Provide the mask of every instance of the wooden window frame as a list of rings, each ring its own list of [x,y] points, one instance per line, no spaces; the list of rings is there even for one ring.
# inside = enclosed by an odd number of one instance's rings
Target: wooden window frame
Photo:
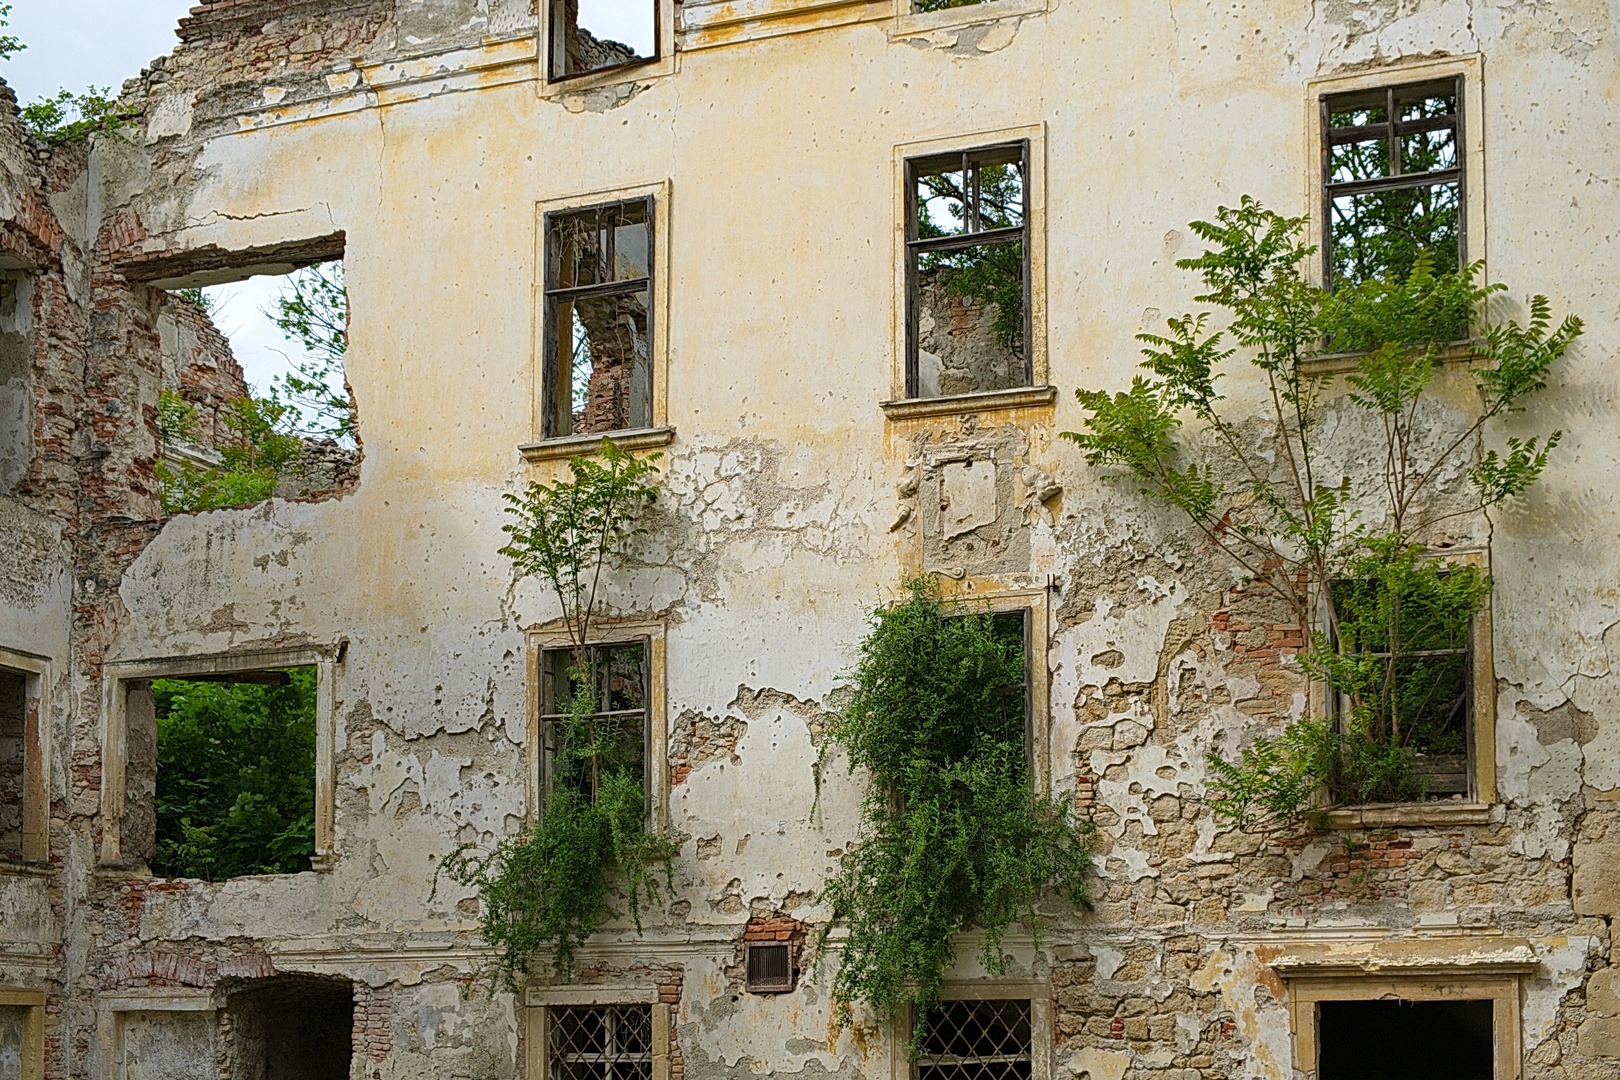
[[[644,641],[647,675],[646,698],[646,783],[652,829],[666,835],[670,829],[669,806],[668,727],[666,705],[666,668],[665,623],[655,620],[594,621],[590,645],[595,646]],[[572,647],[568,629],[558,621],[526,631],[529,710],[528,724],[529,756],[527,766],[528,818],[537,821],[544,804],[544,746],[542,736],[543,685],[540,677],[543,652]]]
[[[1329,828],[1342,828],[1474,824],[1487,823],[1497,798],[1495,676],[1492,649],[1494,593],[1471,619],[1469,638],[1470,666],[1468,745],[1470,790],[1463,800],[1442,798],[1423,802],[1363,806],[1327,804],[1321,817]],[[1477,567],[1482,573],[1490,574],[1488,552],[1447,552],[1434,556],[1456,565]],[[1310,683],[1310,710],[1317,717],[1331,717],[1326,686],[1316,679]]]
[[[1012,409],[1050,409],[1055,406],[1056,390],[1049,385],[1046,270],[1047,260],[1045,189],[1046,130],[1044,122],[899,144],[893,146],[893,289],[891,349],[891,398],[880,405],[891,421]],[[1026,386],[1011,389],[929,398],[909,397],[911,306],[908,301],[910,252],[908,161],[1023,141],[1027,141],[1025,186],[1026,310]]]
[[[1304,159],[1312,166],[1303,172],[1305,187],[1301,195],[1309,217],[1309,234],[1319,245],[1323,256],[1306,267],[1315,284],[1325,287],[1331,283],[1326,270],[1332,255],[1327,240],[1331,222],[1323,184],[1327,175],[1323,155],[1326,137],[1323,99],[1350,93],[1459,79],[1458,168],[1466,178],[1466,191],[1461,194],[1459,230],[1466,239],[1464,257],[1473,262],[1488,262],[1486,222],[1485,113],[1483,105],[1483,57],[1478,53],[1436,60],[1386,66],[1348,74],[1313,79],[1307,83],[1302,130],[1305,136]]]
[[[126,793],[128,702],[130,684],[158,679],[185,679],[199,676],[306,667],[316,668],[316,759],[314,823],[315,848],[310,867],[316,871],[330,871],[335,863],[336,741],[335,685],[344,645],[259,650],[206,656],[108,662],[102,669],[102,765],[100,870],[146,872],[147,867],[129,864],[123,851],[122,830]]]
[[[641,714],[643,757],[643,784],[649,806],[652,800],[652,767],[653,745],[651,737],[650,706],[652,675],[652,645],[650,636],[644,634],[638,636],[618,637],[591,642],[584,647],[592,653],[591,660],[593,680],[597,672],[596,650],[639,645],[642,650],[641,663],[642,709],[624,711],[624,715],[637,712]],[[541,646],[536,657],[541,669],[537,673],[541,706],[538,731],[540,735],[538,788],[541,799],[540,812],[543,813],[545,799],[555,787],[556,780],[550,773],[550,759],[547,726],[563,723],[567,715],[561,712],[554,699],[555,690],[547,688],[546,658],[551,655],[572,653],[571,644]],[[593,717],[608,716],[611,712],[599,709]]]
[[[1020,385],[979,392],[1005,392],[1029,389],[1033,384],[1032,355],[1030,205],[1031,140],[1025,138],[906,157],[903,163],[905,214],[905,400],[920,400],[919,377],[920,259],[931,252],[957,251],[1015,242],[1023,247],[1022,280],[1024,339],[1024,381]],[[930,238],[920,238],[920,216],[916,185],[920,176],[937,172],[942,167],[959,163],[966,189],[970,170],[975,180],[968,190],[964,233]],[[1016,151],[1022,179],[1023,206],[1019,226],[989,230],[979,230],[977,171],[982,167],[979,158],[1004,155]]]
[[[49,726],[46,702],[51,679],[51,661],[45,657],[14,650],[0,649],[0,670],[23,677],[24,683],[24,708],[21,857],[19,861],[0,860],[0,874],[36,872],[49,865]]]
[[[669,444],[675,435],[667,420],[669,321],[669,242],[671,215],[671,184],[663,182],[592,191],[544,200],[536,206],[536,230],[533,333],[535,341],[532,383],[532,441],[518,448],[530,463],[560,460],[594,450],[606,437],[625,450],[649,449]],[[549,379],[553,363],[547,356],[551,346],[548,285],[551,272],[549,264],[549,220],[553,217],[594,207],[638,201],[648,199],[652,207],[648,289],[649,386],[650,426],[613,432],[558,436],[548,434]]]

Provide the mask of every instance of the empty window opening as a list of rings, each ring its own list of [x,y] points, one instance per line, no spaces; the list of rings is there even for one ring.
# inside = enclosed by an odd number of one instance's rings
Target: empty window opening
[[[1030,1080],[1033,1074],[1031,1003],[1027,1000],[964,1000],[943,1002],[927,1015],[921,1052],[914,1067],[915,1080]]]
[[[548,1011],[548,1074],[556,1080],[652,1080],[652,1024],[651,1005],[628,1005],[603,1007],[551,1007]]]
[[[541,785],[546,793],[566,787],[594,802],[603,779],[610,771],[622,770],[641,781],[646,790],[648,760],[649,643],[645,639],[624,643],[588,646],[582,671],[572,649],[548,649],[541,652],[542,718]],[[575,698],[587,693],[591,708],[575,712]]]
[[[546,273],[543,436],[549,438],[651,427],[651,301],[654,231],[654,200],[650,197],[546,214]]]
[[[348,342],[348,304],[342,261],[313,264],[288,274],[259,276],[227,284],[174,291],[159,323],[163,349],[163,388],[157,417],[162,453],[158,469],[165,513],[250,503],[273,496],[300,497],[342,490],[355,481],[359,455],[357,409],[343,366]]]
[[[294,873],[309,870],[315,849],[316,668],[304,667],[152,681],[149,692],[155,724],[155,840],[149,865],[156,876],[218,880],[245,875]],[[129,713],[130,772],[139,771],[135,748],[141,744],[133,696]],[[128,782],[132,795],[140,789],[134,777]]]
[[[22,673],[0,668],[0,860],[19,861],[24,860],[24,827],[28,712],[27,679]]]
[[[948,622],[970,618],[988,619],[993,640],[998,649],[1018,657],[1022,673],[1021,682],[998,686],[985,686],[973,707],[980,730],[998,741],[1014,742],[1024,750],[1027,767],[1033,770],[1032,743],[1032,660],[1029,646],[1032,614],[1028,608],[1014,611],[979,613],[949,617]],[[934,748],[952,760],[968,757],[972,747],[965,741],[959,746],[941,745],[936,738]]]
[[[1460,76],[1439,81],[1380,88],[1322,98],[1324,220],[1328,223],[1324,254],[1325,278],[1330,284],[1405,276],[1422,253],[1428,252],[1436,273],[1456,272],[1466,261],[1463,160],[1460,148],[1462,80]]]
[[[349,1080],[354,1012],[352,984],[348,980],[291,974],[258,981],[228,996],[230,1076],[235,1080]]]
[[[554,81],[649,62],[659,58],[660,11],[657,0],[551,0],[550,60],[549,77]]]
[[[1031,384],[1027,165],[1028,141],[910,159],[906,162],[907,244],[907,397],[924,398],[1018,388]]]
[[[763,942],[750,942],[745,945],[746,988],[749,992],[762,993],[787,992],[794,988],[795,971],[794,964],[794,945],[790,942],[769,943]]]
[[[1319,1005],[1319,1080],[1493,1080],[1493,1006],[1490,1000],[1442,1001],[1410,1001],[1388,999],[1360,1001],[1322,1001]]]
[[[1472,610],[1449,601],[1444,588],[1413,591],[1392,604],[1379,581],[1358,579],[1334,581],[1332,588],[1339,653],[1371,662],[1361,689],[1354,699],[1347,693],[1329,693],[1329,709],[1340,725],[1365,724],[1370,735],[1380,742],[1409,752],[1409,769],[1405,772],[1389,763],[1378,768],[1336,778],[1335,795],[1356,802],[1379,802],[1469,795],[1471,788],[1471,753],[1473,685]]]

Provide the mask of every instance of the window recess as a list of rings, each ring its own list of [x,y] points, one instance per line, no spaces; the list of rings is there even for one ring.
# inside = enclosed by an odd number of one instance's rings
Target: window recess
[[[794,944],[790,942],[750,942],[745,945],[746,990],[752,993],[769,993],[788,992],[794,990]]]
[[[650,428],[652,424],[652,320],[655,200],[650,196],[545,214],[545,285],[542,438],[553,438]]]
[[[1029,140],[910,158],[905,161],[906,265],[906,397],[916,399],[1019,388],[1032,385],[1031,351]]]
[[[540,653],[542,693],[540,775],[541,791],[547,794],[558,789],[571,789],[594,801],[606,770],[623,768],[642,781],[644,790],[651,791],[648,704],[650,697],[649,639],[587,646],[585,670],[578,669],[572,648],[547,648]],[[576,717],[569,708],[574,696],[587,688],[594,692],[595,711]],[[593,744],[599,749],[593,757],[586,748]]]
[[[1324,281],[1330,286],[1339,281],[1354,282],[1407,274],[1421,252],[1430,253],[1436,273],[1454,272],[1467,263],[1467,248],[1462,117],[1463,77],[1459,75],[1439,79],[1335,94],[1321,97],[1322,216],[1326,224],[1323,248]]]

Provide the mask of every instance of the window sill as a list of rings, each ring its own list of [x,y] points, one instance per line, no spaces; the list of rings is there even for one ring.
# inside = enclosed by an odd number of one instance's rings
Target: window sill
[[[533,463],[591,455],[605,437],[621,450],[632,451],[649,449],[669,445],[675,438],[675,429],[671,427],[654,428],[568,436],[519,446],[519,451],[527,462]]]
[[[1363,351],[1322,354],[1300,365],[1300,372],[1307,375],[1341,374],[1356,371],[1362,358],[1369,354]],[[1484,344],[1484,339],[1475,338],[1465,341],[1452,342],[1442,346],[1437,351],[1437,359],[1442,364],[1469,363],[1477,359],[1473,347]]]
[[[1491,822],[1492,808],[1489,804],[1443,801],[1421,803],[1329,809],[1320,816],[1322,821],[1328,829],[1348,829],[1372,827],[1410,826],[1444,826],[1485,824]]]
[[[1045,13],[1048,9],[1048,0],[990,0],[927,12],[908,11],[910,0],[899,0],[900,10],[896,18],[895,38],[926,35],[936,31],[992,22],[1005,18],[1012,18]]]
[[[0,859],[0,876],[29,877],[36,877],[41,878],[48,877],[55,872],[55,867],[47,862],[16,861],[7,859]]]
[[[1057,388],[1049,385],[928,398],[902,399],[879,403],[889,420],[903,420],[1022,408],[1046,408],[1055,405]]]

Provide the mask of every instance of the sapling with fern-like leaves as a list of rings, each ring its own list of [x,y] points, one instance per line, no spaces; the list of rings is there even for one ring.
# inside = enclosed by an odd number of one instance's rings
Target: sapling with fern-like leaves
[[[1209,756],[1212,804],[1219,818],[1248,830],[1289,827],[1321,808],[1323,795],[1347,803],[1420,800],[1430,794],[1422,759],[1465,752],[1467,634],[1472,620],[1489,598],[1491,579],[1476,566],[1437,558],[1436,543],[1457,518],[1473,518],[1522,495],[1540,478],[1561,433],[1486,442],[1501,420],[1524,411],[1583,328],[1574,315],[1555,325],[1545,296],[1530,298],[1527,323],[1486,321],[1488,303],[1504,286],[1482,283],[1479,263],[1442,275],[1422,252],[1406,272],[1322,290],[1302,270],[1315,250],[1300,239],[1305,219],[1284,217],[1247,198],[1190,228],[1209,248],[1177,264],[1203,280],[1197,302],[1215,309],[1170,319],[1166,332],[1142,334],[1142,370],[1124,391],[1078,390],[1085,430],[1063,433],[1097,465],[1185,515],[1207,547],[1221,553],[1239,570],[1244,590],[1275,597],[1308,638],[1297,658],[1301,671],[1322,684],[1334,709],[1248,740],[1236,757]],[[1478,404],[1461,422],[1437,425],[1436,376],[1459,351],[1470,363]],[[1222,380],[1246,366],[1241,405],[1228,400]],[[1374,444],[1346,454],[1354,431],[1374,431]]]

